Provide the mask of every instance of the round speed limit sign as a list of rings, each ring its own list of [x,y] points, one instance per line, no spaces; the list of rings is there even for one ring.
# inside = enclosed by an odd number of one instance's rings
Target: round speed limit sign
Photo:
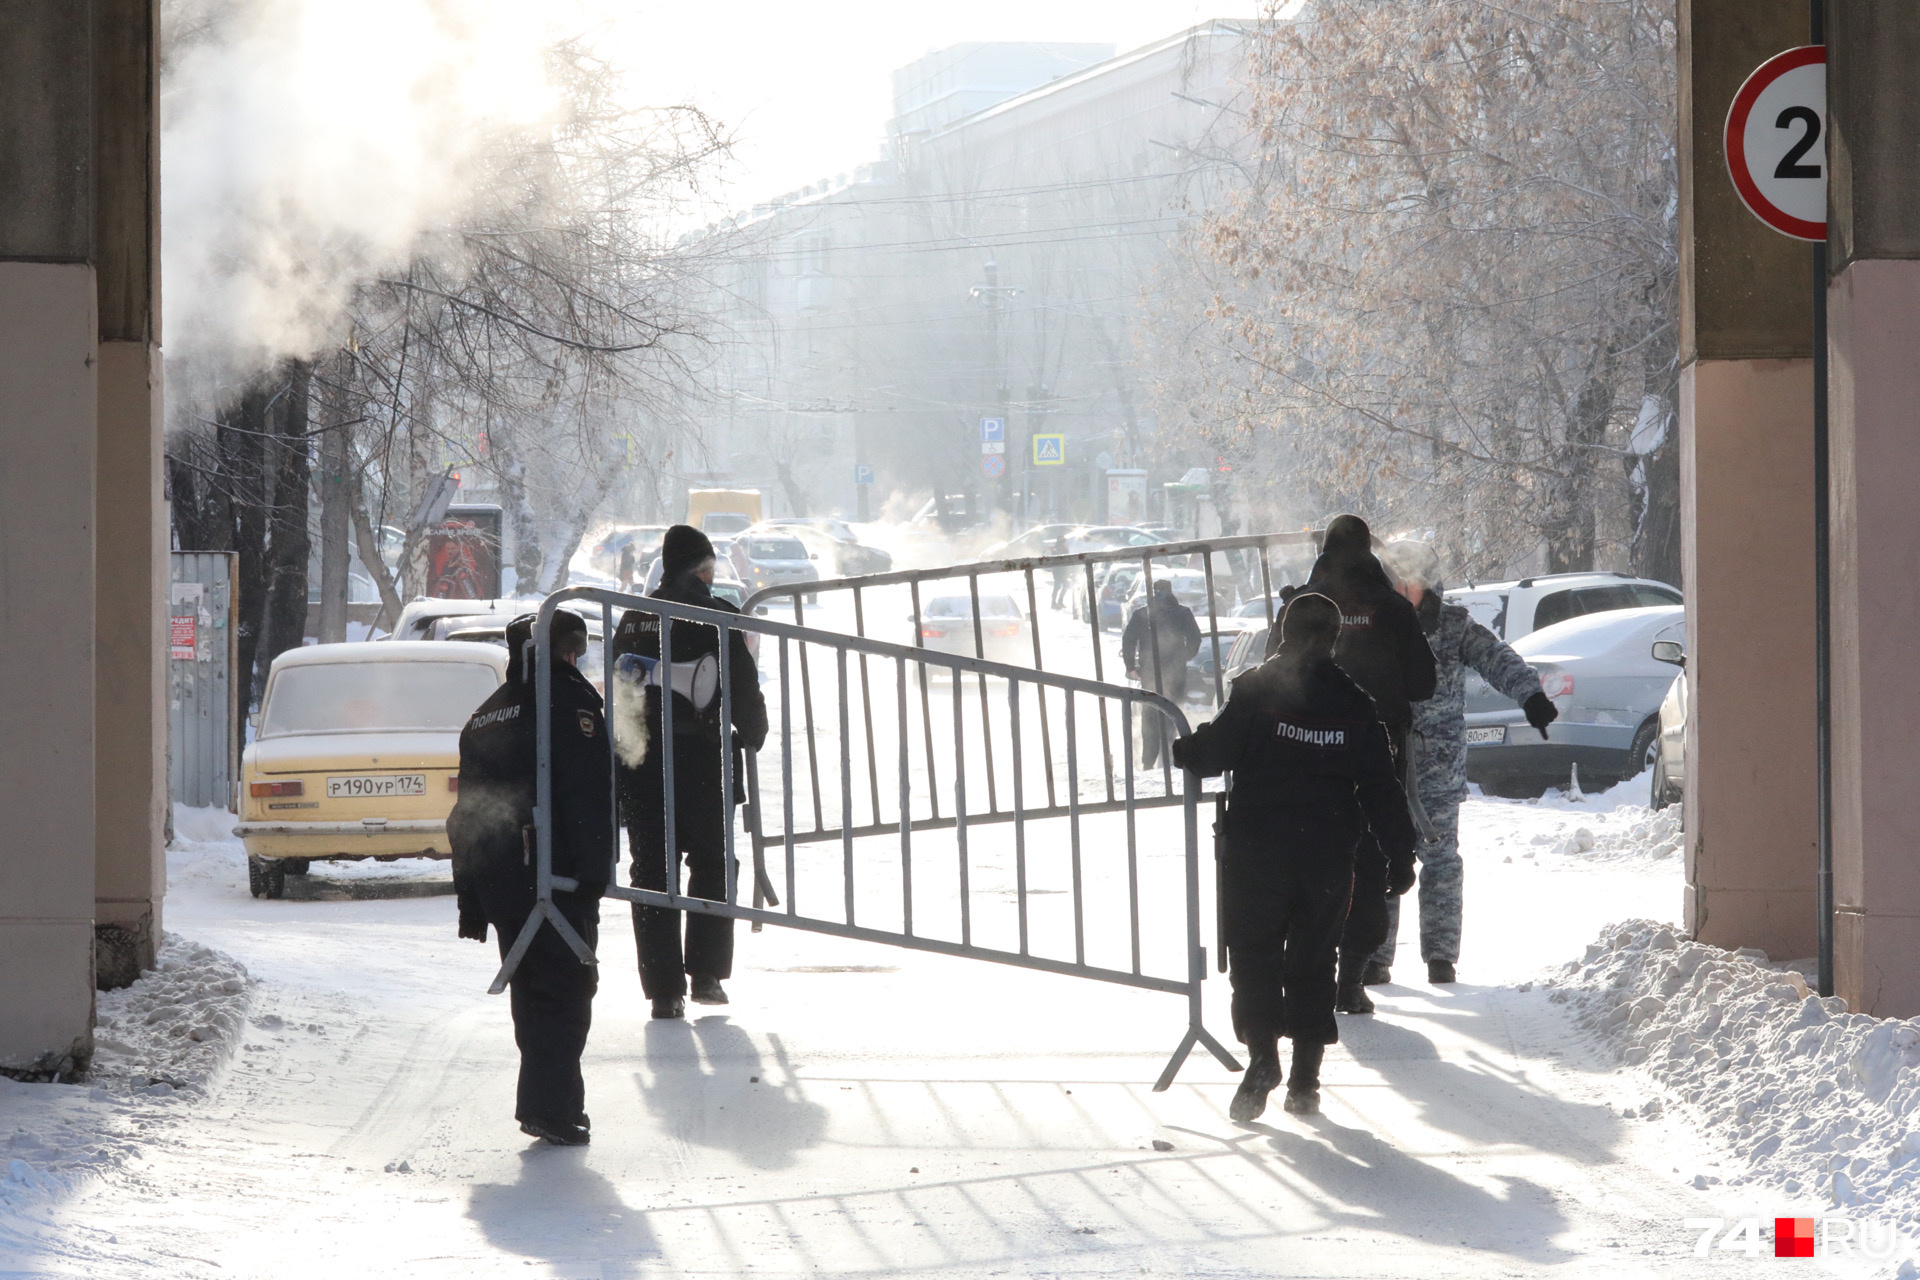
[[[1826,162],[1826,47],[1805,45],[1774,56],[1752,73],[1734,98],[1725,126],[1725,154],[1734,186],[1749,210],[1774,230],[1799,240],[1826,240],[1827,167]]]

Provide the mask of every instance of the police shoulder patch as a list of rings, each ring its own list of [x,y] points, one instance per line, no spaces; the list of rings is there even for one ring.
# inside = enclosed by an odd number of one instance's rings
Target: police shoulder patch
[[[1287,741],[1314,748],[1344,750],[1349,744],[1348,727],[1344,724],[1316,724],[1296,722],[1285,718],[1277,718],[1276,723],[1276,736]]]
[[[593,715],[589,711],[581,710],[576,713],[579,726],[584,736],[591,738],[595,736],[595,724]]]

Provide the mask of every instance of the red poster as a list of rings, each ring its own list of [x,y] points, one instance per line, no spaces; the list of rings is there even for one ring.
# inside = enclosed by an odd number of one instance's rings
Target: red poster
[[[170,657],[175,660],[193,660],[196,655],[196,633],[197,619],[195,615],[170,615]]]

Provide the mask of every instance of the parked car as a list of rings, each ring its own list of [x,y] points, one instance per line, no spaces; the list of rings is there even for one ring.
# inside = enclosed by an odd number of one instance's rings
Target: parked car
[[[1210,706],[1216,702],[1214,676],[1214,643],[1209,631],[1209,620],[1203,613],[1195,611],[1202,633],[1199,652],[1188,662],[1188,701]],[[1223,687],[1238,673],[1232,665],[1236,647],[1246,633],[1257,631],[1261,633],[1263,646],[1267,624],[1263,616],[1254,617],[1223,615],[1217,619],[1221,667],[1226,676]]]
[[[979,641],[981,652],[977,654],[972,596],[968,594],[938,595],[924,601],[920,614],[919,645],[932,651],[1016,665],[1031,665],[1033,656],[1031,626],[1022,608],[1012,595],[982,592],[979,597]]]
[[[578,662],[579,669],[600,693],[605,694],[604,651],[604,625],[600,610],[589,605],[583,604],[569,611],[579,613],[588,625],[588,649]],[[480,618],[455,620],[461,625],[445,634],[434,638],[454,642],[493,644],[506,651],[505,629],[513,619],[529,609]]]
[[[887,572],[892,568],[892,557],[885,551],[859,543],[842,521],[784,518],[763,522],[747,531],[742,537],[763,536],[796,539],[803,544],[822,576],[844,577]],[[845,538],[834,532],[835,528],[847,531]]]
[[[788,533],[744,533],[734,541],[731,550],[731,563],[739,580],[752,590],[798,582],[816,582],[822,577],[818,567],[819,553],[810,551],[801,539]]]
[[[257,734],[242,756],[237,835],[248,853],[250,887],[255,897],[281,898],[287,874],[304,875],[311,860],[450,856],[445,823],[457,795],[459,734],[468,717],[503,681],[508,654],[493,644],[386,641],[303,647],[274,659],[256,720]]]
[[[1678,604],[1615,610],[1572,618],[1529,633],[1513,643],[1513,649],[1540,673],[1543,688],[1561,714],[1544,739],[1528,725],[1520,708],[1470,672],[1466,689],[1467,772],[1469,779],[1498,794],[1535,793],[1547,785],[1564,785],[1578,764],[1583,787],[1598,789],[1636,775],[1651,764],[1659,726],[1658,710],[1674,679],[1675,667],[1650,656],[1654,641],[1684,636],[1684,609]]]
[[[543,601],[540,597],[525,598],[453,599],[419,597],[405,604],[387,639],[397,641],[444,640],[453,631],[466,626],[479,625],[479,620],[504,614],[510,618],[521,613],[536,611]]]
[[[1207,584],[1204,572],[1188,569],[1166,569],[1156,565],[1151,581],[1156,590],[1162,582],[1171,583],[1176,600],[1192,611],[1204,630],[1209,616]],[[1122,616],[1128,621],[1145,604],[1147,584],[1144,574],[1134,577]],[[1223,617],[1229,614],[1232,606],[1216,592],[1216,603],[1212,612]]]
[[[1131,594],[1134,582],[1140,573],[1140,565],[1114,562],[1096,571],[1092,608],[1097,611],[1102,629],[1117,629],[1123,625],[1125,602]],[[1087,621],[1089,617],[1089,603],[1084,581],[1076,582],[1072,598],[1072,615],[1076,620]]]
[[[1472,616],[1510,644],[1534,631],[1576,617],[1616,610],[1681,604],[1681,591],[1667,584],[1616,573],[1566,573],[1531,577],[1509,582],[1472,584],[1447,590],[1446,602],[1466,606]]]
[[[1010,539],[987,546],[979,554],[979,560],[986,561],[1035,558],[1056,554],[1055,543],[1078,526],[1063,524],[1049,524],[1035,527]]]
[[[1653,767],[1651,771],[1649,805],[1655,809],[1663,808],[1681,798],[1685,776],[1685,758],[1684,741],[1688,710],[1689,690],[1684,643],[1673,639],[1655,640],[1649,654],[1658,661],[1671,663],[1680,669],[1659,708],[1659,726]]]

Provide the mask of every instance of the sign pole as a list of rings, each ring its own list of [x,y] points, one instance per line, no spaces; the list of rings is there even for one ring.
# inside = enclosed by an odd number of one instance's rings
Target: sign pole
[[[1817,988],[1823,998],[1834,994],[1834,917],[1832,833],[1831,621],[1830,616],[1830,494],[1828,402],[1827,243],[1823,238],[1812,243],[1813,469],[1815,525],[1814,562],[1815,595],[1817,848],[1816,908],[1817,914]],[[1810,44],[1824,46],[1823,0],[1810,0]]]

